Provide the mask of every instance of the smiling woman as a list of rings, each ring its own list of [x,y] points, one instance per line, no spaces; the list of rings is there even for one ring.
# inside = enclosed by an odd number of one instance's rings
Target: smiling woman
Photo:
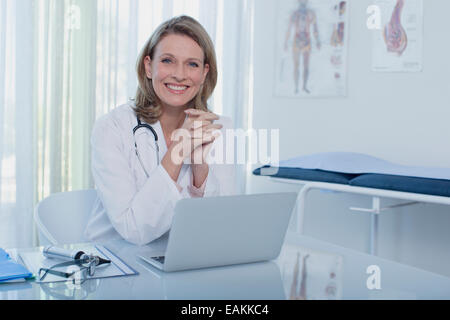
[[[92,132],[92,170],[98,195],[86,233],[87,237],[96,241],[120,237],[137,244],[146,244],[160,237],[170,229],[175,205],[178,200],[189,197],[204,197],[234,194],[235,169],[233,165],[208,164],[209,151],[214,147],[216,138],[223,134],[220,130],[230,126],[230,121],[209,111],[207,103],[217,83],[217,68],[213,43],[204,28],[193,18],[181,15],[160,25],[147,42],[137,62],[137,71],[139,83],[135,101],[118,107],[97,121]]]
[[[186,16],[182,16],[165,22],[157,29],[144,46],[137,63],[139,86],[136,96],[136,113],[149,123],[154,123],[159,116],[161,111],[160,99],[157,92],[162,93],[161,86],[162,77],[174,75],[175,79],[165,79],[167,85],[167,80],[175,80],[174,85],[180,85],[179,80],[188,81],[195,85],[185,97],[184,103],[189,107],[207,111],[207,101],[211,95],[217,83],[217,64],[213,43],[204,28],[192,18]],[[187,79],[179,78],[185,75]]]
[[[90,142],[92,127],[96,119],[116,108],[115,116],[120,109],[115,107],[135,95],[138,82],[135,69],[138,48],[143,48],[150,35],[148,30],[156,30],[163,21],[181,14],[189,15],[201,22],[215,43],[221,72],[214,96],[205,104],[213,86],[197,95],[201,103],[191,103],[199,111],[211,110],[230,116],[241,126],[242,116],[248,114],[246,107],[250,94],[245,88],[249,73],[242,71],[241,63],[250,69],[250,64],[242,60],[251,47],[249,27],[253,12],[250,8],[253,0],[231,1],[217,0],[22,0],[0,0],[0,247],[28,247],[39,244],[34,232],[33,209],[36,204],[53,193],[92,188],[95,184],[90,169],[97,156],[91,161]],[[151,174],[155,144],[150,132],[140,128],[135,134],[145,169]],[[166,147],[160,123],[163,109],[158,110],[159,102],[142,111],[157,112],[153,125],[158,132],[162,155]],[[136,173],[147,177],[135,155],[134,140],[130,140],[132,152],[125,161],[137,161]],[[130,126],[135,127],[137,123],[134,103],[129,103]],[[209,184],[214,178],[215,169],[210,165],[204,196],[210,194]],[[188,84],[184,78],[181,84],[171,80],[172,94]],[[210,68],[202,89],[209,86],[213,63],[208,62]],[[115,145],[114,133],[106,137],[106,146]],[[110,154],[114,161],[123,161],[119,151]],[[191,61],[188,66],[202,66],[201,61]],[[119,184],[129,185],[129,181],[121,176]],[[143,115],[141,119],[144,125],[152,121]],[[237,179],[245,179],[245,173],[241,169]],[[101,171],[107,171],[111,167],[103,166]],[[143,91],[144,100],[148,98],[147,93]],[[149,143],[142,138],[149,135]],[[193,182],[199,187],[201,180]],[[186,177],[191,177],[191,167]],[[134,99],[138,106],[140,100]]]

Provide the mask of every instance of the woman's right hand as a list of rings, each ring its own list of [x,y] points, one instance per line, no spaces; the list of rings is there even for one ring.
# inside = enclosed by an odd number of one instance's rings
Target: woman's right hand
[[[221,134],[217,131],[222,128],[222,125],[212,123],[220,118],[214,113],[193,109],[189,109],[185,111],[188,116],[182,127],[174,131],[171,138],[173,142],[171,150],[172,163],[181,164],[187,158],[191,157],[194,151],[203,145],[210,144]]]
[[[162,165],[166,170],[174,181],[177,181],[184,160],[193,155],[194,151],[203,145],[211,144],[221,133],[217,131],[222,128],[222,125],[213,123],[214,121],[219,119],[219,117],[213,113],[194,109],[190,109],[185,111],[188,117],[181,128],[175,130],[172,134],[171,138],[172,142],[169,147],[167,152],[161,162]]]

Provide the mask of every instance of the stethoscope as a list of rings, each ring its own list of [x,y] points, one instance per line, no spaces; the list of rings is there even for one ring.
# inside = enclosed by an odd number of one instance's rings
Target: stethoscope
[[[149,178],[149,174],[144,165],[139,152],[138,149],[136,139],[136,133],[139,129],[143,128],[147,129],[151,131],[154,137],[156,149],[157,165],[159,166],[160,163],[159,154],[158,136],[156,132],[151,125],[144,123],[142,123],[138,116],[137,121],[138,125],[133,129],[133,134],[135,147],[135,151],[139,161],[147,177],[148,178]]]

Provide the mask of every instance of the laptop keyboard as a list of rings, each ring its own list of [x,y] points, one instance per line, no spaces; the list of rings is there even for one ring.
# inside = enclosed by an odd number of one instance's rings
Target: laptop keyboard
[[[165,256],[160,256],[158,257],[152,257],[152,259],[157,261],[158,262],[162,264],[164,264],[165,258]]]

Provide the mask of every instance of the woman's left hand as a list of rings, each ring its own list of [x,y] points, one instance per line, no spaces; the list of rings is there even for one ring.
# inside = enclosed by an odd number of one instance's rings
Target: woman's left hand
[[[189,109],[184,112],[188,115],[188,117],[195,123],[194,134],[201,136],[208,135],[206,136],[213,135],[213,140],[208,140],[192,151],[191,156],[191,165],[206,165],[206,159],[212,147],[213,143],[218,136],[220,136],[220,130],[223,126],[219,124],[213,124],[214,120],[212,118],[218,119],[218,116],[210,112],[207,112],[195,109]],[[216,117],[211,117],[211,114],[215,116]]]
[[[193,185],[198,188],[199,188],[203,185],[207,178],[209,173],[209,167],[206,161],[208,155],[216,138],[221,135],[219,131],[222,127],[222,125],[212,123],[220,117],[212,113],[194,109],[187,109],[185,112],[191,120],[193,120],[195,126],[194,135],[208,136],[213,138],[207,140],[192,151],[191,156],[191,167],[193,175]]]

